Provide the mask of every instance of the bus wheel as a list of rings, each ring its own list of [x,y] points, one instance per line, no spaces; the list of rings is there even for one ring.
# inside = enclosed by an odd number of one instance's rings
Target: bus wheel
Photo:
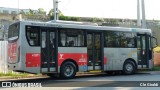
[[[123,73],[127,75],[129,75],[135,73],[136,68],[134,62],[129,60],[125,62],[123,66]]]
[[[74,63],[70,62],[64,62],[66,63],[62,64],[60,72],[60,76],[63,78],[67,79],[75,77],[76,73],[76,65]]]

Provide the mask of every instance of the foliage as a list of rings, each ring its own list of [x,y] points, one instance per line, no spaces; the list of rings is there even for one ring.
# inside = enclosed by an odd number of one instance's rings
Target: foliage
[[[75,21],[80,21],[80,18],[79,17],[75,17],[65,16],[60,16],[59,19],[62,20]]]
[[[159,46],[155,48],[154,47],[154,52],[159,53],[160,53],[160,46]]]
[[[20,14],[25,15],[25,13],[22,9],[20,12]]]
[[[39,8],[38,10],[38,14],[43,14],[41,15],[46,14],[46,12],[43,8]]]
[[[102,18],[92,17],[94,18],[87,18],[81,21],[91,22],[95,22],[93,23],[98,22],[104,22],[104,19]]]
[[[42,13],[45,12],[43,8],[39,8],[38,11],[38,13]]]
[[[91,22],[102,22],[103,20],[104,19],[100,18],[93,17],[92,19],[91,17]]]
[[[152,70],[155,71],[160,71],[160,66],[155,66],[155,68],[154,66]]]
[[[55,10],[51,9],[48,14],[48,17],[49,15],[52,19],[54,16],[54,11]],[[63,16],[63,14],[59,9],[59,16]]]
[[[35,10],[29,9],[29,15],[34,15],[35,14],[34,11]]]

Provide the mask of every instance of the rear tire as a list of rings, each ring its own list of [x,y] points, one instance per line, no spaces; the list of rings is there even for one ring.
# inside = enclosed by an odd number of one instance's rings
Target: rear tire
[[[127,62],[126,60],[123,66],[123,73],[127,75],[130,75],[135,73],[136,69],[136,67],[133,61],[128,60]]]
[[[68,62],[63,63],[60,70],[60,74],[61,78],[67,79],[74,78],[76,74],[76,69],[77,71],[76,66],[73,62],[68,61]]]

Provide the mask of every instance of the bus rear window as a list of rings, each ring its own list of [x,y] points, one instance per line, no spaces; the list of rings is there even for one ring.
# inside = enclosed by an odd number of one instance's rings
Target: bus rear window
[[[19,28],[20,30],[19,26],[20,28],[20,23],[16,23],[9,26],[8,36],[8,40],[10,41],[19,39],[18,38],[19,34]]]

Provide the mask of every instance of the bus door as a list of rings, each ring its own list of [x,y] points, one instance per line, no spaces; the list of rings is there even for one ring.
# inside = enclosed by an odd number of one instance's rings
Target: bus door
[[[47,28],[42,28],[41,31],[41,72],[47,73],[48,72],[54,72],[58,69],[56,68],[57,62],[56,60],[57,56],[56,58],[57,54],[56,56],[57,52],[56,54],[57,50],[57,43],[56,45],[57,39],[56,30],[53,30],[54,29],[53,27],[51,31],[50,29],[49,31],[50,27],[49,29]]]
[[[103,55],[103,48],[102,44],[103,46],[102,42],[103,44],[102,40],[103,42],[102,37],[102,33],[98,32],[87,32],[87,47],[88,61],[87,59],[88,63],[88,68],[89,72],[91,70],[103,70],[103,57],[102,59]]]
[[[150,38],[149,35],[145,34],[138,34],[137,37],[137,49],[138,53],[137,51],[138,55],[138,67],[141,68],[148,68],[149,66],[149,56],[151,56],[150,53],[151,55],[150,51],[151,52],[149,49],[149,47],[150,39],[148,38]]]

